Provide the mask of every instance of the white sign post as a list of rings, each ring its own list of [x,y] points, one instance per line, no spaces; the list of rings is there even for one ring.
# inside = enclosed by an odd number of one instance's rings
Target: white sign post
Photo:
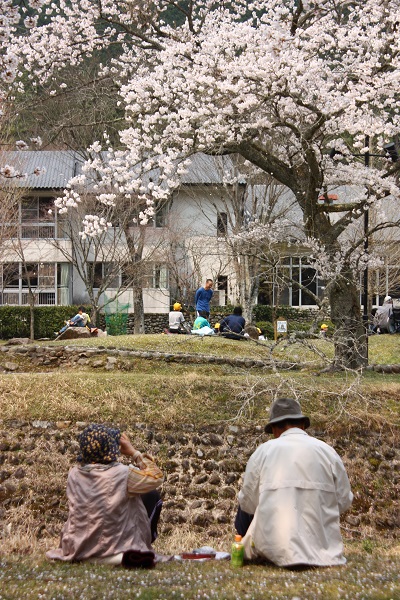
[[[288,331],[287,322],[288,321],[283,318],[278,318],[275,322],[274,333],[275,331],[275,342],[277,339],[278,335],[282,335],[286,336]]]

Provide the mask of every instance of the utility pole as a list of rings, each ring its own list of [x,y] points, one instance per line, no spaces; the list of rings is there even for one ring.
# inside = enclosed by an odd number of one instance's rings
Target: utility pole
[[[369,318],[368,311],[368,278],[369,274],[368,263],[366,262],[363,275],[363,320],[365,331],[366,357],[368,361],[369,344],[368,343]],[[364,252],[368,262],[369,239],[369,207],[367,206],[364,213]],[[369,168],[370,164],[370,159],[369,146],[370,140],[369,136],[365,136],[365,147],[369,149],[364,153],[364,161],[365,167]]]

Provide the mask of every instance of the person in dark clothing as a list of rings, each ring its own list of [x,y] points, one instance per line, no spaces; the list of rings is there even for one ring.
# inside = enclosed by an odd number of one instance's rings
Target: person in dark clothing
[[[238,340],[245,339],[244,334],[245,320],[242,315],[242,308],[238,306],[234,308],[233,314],[229,315],[222,320],[220,324],[219,331],[226,338]]]

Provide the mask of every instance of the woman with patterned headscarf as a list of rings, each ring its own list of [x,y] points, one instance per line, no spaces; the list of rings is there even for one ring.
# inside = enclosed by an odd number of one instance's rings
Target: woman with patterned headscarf
[[[161,509],[161,500],[157,489],[163,483],[163,475],[150,456],[141,453],[133,447],[126,434],[119,430],[96,424],[91,424],[79,436],[80,454],[78,458],[78,465],[73,467],[68,475],[67,492],[69,507],[69,515],[61,533],[60,548],[46,552],[47,558],[68,561],[95,559],[108,563],[119,564],[130,553],[141,556],[144,562],[141,566],[150,566],[145,564],[146,560],[153,564],[154,554],[150,545],[156,536],[156,528]],[[118,461],[120,454],[131,457],[134,465],[125,465]]]

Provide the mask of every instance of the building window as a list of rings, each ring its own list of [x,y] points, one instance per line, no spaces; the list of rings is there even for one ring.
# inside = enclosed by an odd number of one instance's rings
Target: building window
[[[117,289],[120,287],[120,269],[117,264],[109,262],[88,262],[88,280],[93,283],[93,288],[98,289],[102,287]]]
[[[146,224],[147,227],[160,228],[165,227],[167,219],[169,204],[166,202],[158,203],[154,202],[154,212],[153,216],[149,218]],[[127,209],[126,213],[122,217],[117,215],[114,221],[117,226],[121,227],[123,222],[127,223],[134,228],[140,225],[140,213],[148,208],[146,204],[133,207]]]
[[[25,287],[30,288],[28,287],[34,288],[38,287],[39,277],[39,267],[37,263],[22,264],[22,287],[25,288]]]
[[[43,288],[54,288],[55,284],[55,263],[39,263],[38,268],[38,287],[42,289]]]
[[[311,294],[321,298],[324,296],[325,282],[318,277],[316,271],[307,264],[307,258],[297,257],[287,257],[281,270],[274,279],[274,288],[273,301],[275,305],[279,304],[293,306],[316,306],[316,300]]]
[[[43,239],[55,237],[55,220],[54,199],[47,197],[30,197],[22,199],[21,204],[21,237],[24,239]]]
[[[103,263],[99,262],[88,262],[87,267],[87,272],[88,282],[92,284],[93,288],[97,289],[102,286],[103,272]]]
[[[168,211],[168,207],[166,203],[164,203],[156,207],[154,219],[153,219],[155,227],[159,228],[161,227],[165,227],[167,218]]]
[[[225,212],[218,212],[217,215],[217,236],[226,236],[227,232],[227,223],[228,225],[227,217],[227,213]]]
[[[145,274],[143,280],[143,288],[153,288],[157,289],[162,288],[168,288],[168,270],[166,265],[154,263],[148,263],[145,267]]]
[[[123,288],[127,288],[132,287],[133,283],[133,274],[132,276],[133,269],[130,264],[131,263],[127,263],[121,266],[121,285]]]
[[[371,294],[373,306],[380,306],[383,302],[384,297],[389,294],[393,298],[400,298],[400,267],[393,265],[387,264],[378,270],[370,274],[369,281],[370,294]],[[360,290],[364,289],[362,283],[363,274],[360,274]],[[360,303],[363,299],[360,294]]]
[[[6,288],[19,288],[20,284],[20,270],[19,263],[4,263],[2,266],[2,289]]]
[[[23,305],[29,304],[30,298],[30,293],[34,295],[35,304],[40,305],[54,305],[56,302],[56,278],[57,267],[56,263],[41,263],[3,263],[1,266],[1,278],[2,300],[2,304]]]

